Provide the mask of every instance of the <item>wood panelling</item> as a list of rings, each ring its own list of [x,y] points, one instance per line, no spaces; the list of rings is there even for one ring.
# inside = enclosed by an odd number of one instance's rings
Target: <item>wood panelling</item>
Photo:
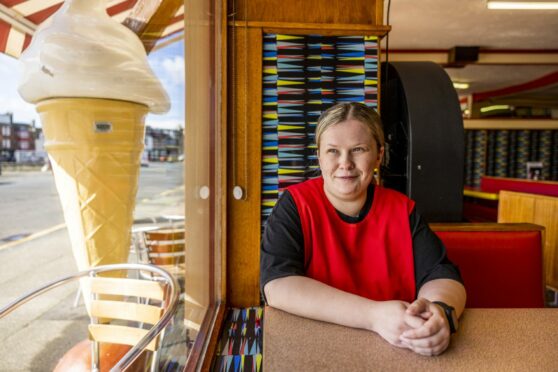
[[[293,34],[350,35],[374,35],[383,37],[391,28],[383,25],[383,0],[358,0],[352,1],[330,0],[237,0],[228,2],[227,68],[227,197],[226,235],[227,249],[227,305],[237,307],[255,306],[260,304],[259,281],[259,256],[261,229],[261,218],[262,96],[262,43],[264,32]],[[235,199],[232,195],[234,186],[239,186],[245,191],[241,200]]]
[[[235,5],[236,9],[232,9],[232,1],[229,5],[229,14],[235,14],[234,19],[239,20],[273,22],[323,23],[349,23],[377,25],[382,24],[383,13],[381,14],[383,7],[383,1],[375,0],[354,0],[350,1],[344,0],[236,0]]]
[[[558,120],[552,119],[464,119],[464,129],[481,129],[504,130],[549,130],[558,129]]]
[[[253,21],[249,22],[241,21],[229,22],[229,26],[258,28],[262,28],[264,33],[285,33],[299,35],[306,35],[310,34],[327,35],[339,36],[348,35],[348,36],[357,35],[375,36],[384,37],[392,28],[388,26],[376,26],[368,24],[341,24],[303,23],[281,22],[269,22]]]
[[[498,212],[498,222],[525,222],[534,223],[545,227],[544,259],[546,276],[546,284],[558,290],[558,197],[554,197],[532,194],[522,193],[507,191],[501,191]]]
[[[227,296],[229,305],[235,307],[245,307],[258,305],[260,301],[259,288],[260,211],[261,206],[261,173],[262,67],[262,32],[260,28],[229,28],[229,42],[234,51],[229,52],[229,94],[228,98],[229,104],[228,136],[229,142],[228,167],[228,208],[227,212],[228,230],[227,239],[228,243],[227,260]],[[245,193],[239,201],[232,197],[232,191],[235,186],[240,186]]]

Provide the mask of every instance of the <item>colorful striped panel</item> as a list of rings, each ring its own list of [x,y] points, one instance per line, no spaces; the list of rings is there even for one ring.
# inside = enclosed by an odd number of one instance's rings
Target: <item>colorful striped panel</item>
[[[522,130],[518,132],[517,140],[516,157],[516,178],[527,178],[526,169],[526,163],[529,159],[530,141],[530,132],[527,130]]]
[[[256,355],[234,355],[218,356],[215,361],[212,371],[217,372],[260,372],[262,369],[262,361],[263,357],[261,353]]]
[[[470,130],[467,130],[465,136],[465,182],[464,182],[466,186],[473,186],[473,165],[474,143],[474,131]]]
[[[479,177],[483,175],[493,175],[498,177],[519,178],[526,178],[526,162],[531,161],[539,161],[543,163],[542,180],[558,181],[558,130],[499,130],[493,131],[467,130],[465,138],[465,186],[478,186]],[[483,168],[482,159],[484,159],[484,170]]]
[[[473,158],[473,187],[479,187],[480,185],[481,176],[485,174],[486,154],[487,132],[486,130],[480,130],[475,132],[475,142]]]
[[[507,177],[508,152],[508,141],[509,131],[505,130],[499,130],[496,134],[496,147],[495,170],[494,175],[498,177]]]
[[[488,175],[493,176],[495,173],[496,148],[496,131],[491,130],[487,132],[487,146],[486,165],[485,174]]]
[[[540,132],[539,145],[538,160],[542,161],[543,165],[542,174],[542,179],[547,180],[551,179],[550,176],[551,164],[552,146],[552,132],[548,130]],[[558,153],[558,144],[556,144],[554,153]]]
[[[507,177],[514,178],[516,177],[516,169],[517,169],[516,165],[517,161],[516,160],[517,138],[518,132],[515,130],[511,131],[510,130],[508,150],[509,156]]]
[[[212,371],[225,372],[259,372],[261,369],[263,346],[263,307],[253,307],[249,308],[233,308],[228,311],[217,349],[216,357],[213,363]]]
[[[377,108],[378,67],[378,37],[264,34],[263,57],[263,89],[262,204],[261,209],[262,227],[281,193],[286,187],[306,180],[319,174],[314,133],[317,121],[321,113],[335,103],[357,101]]]
[[[550,173],[551,177],[551,180],[558,180],[558,130],[555,130],[554,132],[553,130],[551,150],[552,148],[553,150]]]

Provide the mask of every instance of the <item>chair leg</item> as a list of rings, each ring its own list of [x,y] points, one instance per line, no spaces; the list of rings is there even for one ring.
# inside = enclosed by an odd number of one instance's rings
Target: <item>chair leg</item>
[[[150,368],[150,372],[157,372],[159,369],[159,357],[160,355],[158,351],[157,350],[152,353],[152,359]]]
[[[73,305],[74,308],[78,307],[80,301],[81,295],[81,286],[79,286],[74,300]]]
[[[91,371],[94,372],[99,372],[100,370],[100,366],[99,347],[99,343],[95,341],[91,341]]]

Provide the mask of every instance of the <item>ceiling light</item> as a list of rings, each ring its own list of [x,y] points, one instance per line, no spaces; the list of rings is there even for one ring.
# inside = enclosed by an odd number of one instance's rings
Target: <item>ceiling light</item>
[[[487,0],[487,9],[496,9],[503,10],[501,9],[522,10],[558,10],[558,2],[554,1],[509,1]]]
[[[493,111],[506,110],[510,110],[512,106],[508,105],[494,105],[490,106],[482,107],[480,110],[481,113],[485,113]]]
[[[459,82],[453,82],[453,87],[456,89],[464,90],[469,88],[469,83]]]

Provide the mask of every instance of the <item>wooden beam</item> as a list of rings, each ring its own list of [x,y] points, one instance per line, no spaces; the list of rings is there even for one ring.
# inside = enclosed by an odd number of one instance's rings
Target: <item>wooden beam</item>
[[[464,129],[495,129],[518,130],[553,130],[558,129],[558,120],[548,119],[464,119]]]
[[[558,65],[558,50],[502,50],[480,49],[479,54],[478,61],[469,64],[484,65],[531,65],[535,64],[546,65]],[[427,49],[423,50],[417,49],[408,50],[404,49],[389,49],[389,62],[395,62],[418,61],[429,61],[444,65],[448,63],[448,55],[449,51],[444,49]],[[383,57],[385,62],[385,48],[382,52]]]
[[[153,49],[156,43],[163,35],[163,33],[180,8],[184,4],[182,0],[145,0],[137,2],[129,16],[124,20],[123,24],[137,34],[142,41],[148,54]]]

